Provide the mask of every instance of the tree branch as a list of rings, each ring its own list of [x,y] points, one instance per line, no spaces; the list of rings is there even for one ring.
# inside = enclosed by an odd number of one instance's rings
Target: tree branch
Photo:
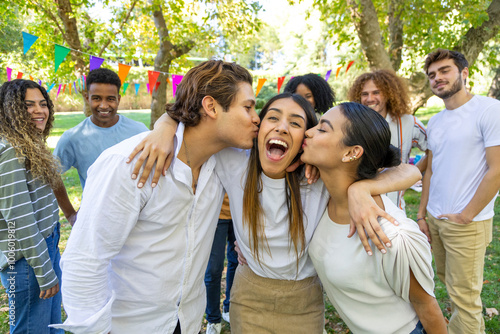
[[[391,0],[389,6],[388,16],[389,20],[389,48],[388,52],[392,66],[395,71],[399,70],[402,60],[403,36],[403,23],[401,19],[401,16],[404,10],[404,2],[400,0]]]
[[[64,36],[65,36],[65,32],[60,25],[57,19],[52,13],[36,0],[35,1],[31,0],[31,2],[38,6],[56,25],[60,32],[62,34],[64,39],[66,39]]]

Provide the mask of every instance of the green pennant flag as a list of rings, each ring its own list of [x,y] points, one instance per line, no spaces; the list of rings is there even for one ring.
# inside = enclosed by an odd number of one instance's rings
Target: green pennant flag
[[[59,45],[57,44],[55,44],[55,72],[57,72],[58,68],[70,51],[70,49]]]
[[[124,83],[123,88],[123,93],[121,94],[125,95],[125,93],[129,85],[129,83]]]

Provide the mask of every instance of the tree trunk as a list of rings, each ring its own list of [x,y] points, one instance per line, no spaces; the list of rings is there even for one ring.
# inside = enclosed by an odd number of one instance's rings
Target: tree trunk
[[[496,68],[494,71],[496,72],[496,74],[492,81],[488,94],[488,96],[500,100],[500,68]]]
[[[401,20],[401,16],[404,10],[404,3],[400,0],[391,0],[389,6],[388,18],[389,24],[389,48],[388,52],[392,66],[395,71],[398,71],[400,67],[402,62],[403,36],[403,21]]]
[[[165,112],[165,108],[167,101],[167,92],[166,94],[167,86],[167,75],[161,73],[158,78],[160,84],[157,90],[153,90],[151,106],[151,114],[150,129],[153,129],[155,123],[158,118],[162,116]],[[155,70],[160,71],[167,73],[169,69],[171,61],[169,60],[164,62],[162,68],[157,68],[155,63]]]

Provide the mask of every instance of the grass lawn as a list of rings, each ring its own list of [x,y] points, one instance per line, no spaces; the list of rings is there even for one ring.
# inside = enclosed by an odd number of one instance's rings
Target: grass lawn
[[[498,263],[500,258],[500,202],[497,198],[495,209],[495,214],[493,232],[493,241],[487,250],[485,262],[484,283],[482,298],[484,308],[495,308],[500,311],[500,267]],[[84,119],[83,113],[57,113],[55,125],[48,143],[53,149],[58,139],[64,131],[74,126]],[[350,332],[341,319],[325,295],[326,323],[326,332],[344,334]],[[71,169],[62,176],[73,205],[77,208],[80,204],[81,188],[78,175],[75,169]],[[445,286],[436,278],[436,286],[435,293],[445,316],[449,318],[450,314],[450,305]],[[0,333],[8,333],[8,312],[6,295],[1,287],[0,296]],[[412,190],[408,190],[405,195],[405,199],[409,216],[415,220],[420,198],[420,194]],[[498,315],[490,319],[485,315],[486,333],[491,334],[500,334],[500,319]],[[145,111],[133,111],[129,112],[121,111],[119,112],[135,120],[140,121],[149,126],[149,113]],[[61,213],[61,221],[62,225],[60,247],[62,253],[64,251],[71,228]],[[416,115],[425,125],[430,117],[442,108],[436,107],[419,109]],[[229,325],[222,321],[222,333],[230,333]],[[202,333],[207,325],[205,320]],[[221,302],[225,297],[221,294]],[[223,276],[223,285],[226,282]]]

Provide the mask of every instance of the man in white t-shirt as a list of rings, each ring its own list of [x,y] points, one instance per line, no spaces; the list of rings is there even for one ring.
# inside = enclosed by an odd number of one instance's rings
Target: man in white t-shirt
[[[438,49],[427,56],[424,67],[434,94],[443,99],[446,108],[430,119],[427,130],[429,154],[427,168],[423,181],[423,189],[417,222],[431,243],[439,278],[445,283],[451,300],[452,312],[448,329],[450,334],[476,334],[485,332],[480,294],[482,289],[485,251],[492,238],[492,226],[494,202],[500,186],[500,101],[491,98],[470,94],[465,86],[468,73],[468,62],[460,52]]]

